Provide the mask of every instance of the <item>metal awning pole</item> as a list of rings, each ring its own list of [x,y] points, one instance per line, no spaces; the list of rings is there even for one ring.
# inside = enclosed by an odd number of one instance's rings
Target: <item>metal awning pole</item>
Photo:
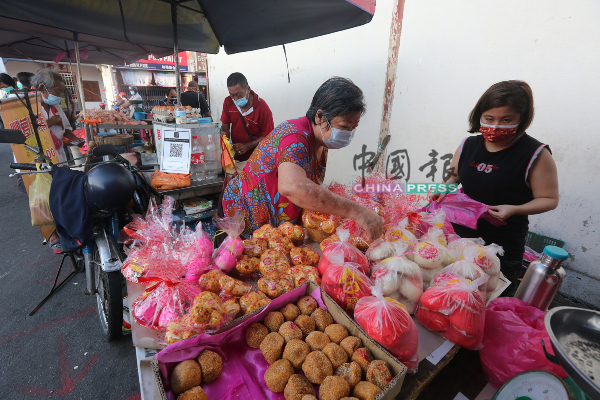
[[[178,54],[179,54],[178,47],[177,17],[177,4],[175,1],[171,1],[171,11],[173,30],[173,38],[174,56],[175,62],[176,84],[177,100],[177,104],[180,104],[181,86],[180,70]]]
[[[84,119],[87,119],[85,104],[85,96],[82,84],[82,80],[79,49],[78,38],[78,34],[74,32],[74,45],[75,49],[76,65],[77,75],[76,75],[80,98],[81,104],[81,111],[83,114]],[[86,141],[88,144],[91,140],[91,135],[89,127],[86,123],[85,125]]]

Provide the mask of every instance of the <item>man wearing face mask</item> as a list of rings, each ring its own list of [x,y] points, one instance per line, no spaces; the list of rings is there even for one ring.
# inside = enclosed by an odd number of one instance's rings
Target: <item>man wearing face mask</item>
[[[248,84],[247,80],[243,74],[237,72],[231,74],[227,80],[227,85],[230,95],[224,101],[221,119],[223,132],[230,140],[233,146],[236,161],[245,161],[249,159],[252,153],[262,139],[268,135],[273,129],[274,125],[272,113],[266,102],[253,91]]]
[[[352,141],[360,119],[366,109],[362,90],[348,79],[335,77],[322,84],[315,94],[305,117],[286,121],[275,128],[257,147],[242,172],[230,180],[223,193],[222,211],[225,216],[232,211],[244,214],[246,223],[243,237],[249,237],[254,230],[268,223],[277,226],[287,221],[298,223],[302,209],[306,209],[353,219],[366,231],[372,240],[380,237],[383,230],[383,222],[380,216],[355,202],[337,195],[321,186],[325,173],[328,151],[345,147]]]

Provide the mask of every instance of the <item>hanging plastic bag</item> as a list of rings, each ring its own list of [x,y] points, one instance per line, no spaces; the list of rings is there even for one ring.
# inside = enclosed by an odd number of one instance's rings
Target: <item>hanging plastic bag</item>
[[[445,211],[447,218],[450,222],[465,226],[473,229],[477,229],[477,222],[479,218],[483,218],[494,226],[501,226],[506,224],[506,221],[502,221],[489,214],[487,205],[472,199],[463,193],[451,193],[446,195],[442,202],[433,201],[429,206],[430,212],[440,209]]]
[[[318,266],[319,273],[323,276],[330,265],[334,264],[339,266],[349,262],[358,264],[361,272],[367,275],[369,274],[370,270],[369,262],[366,256],[354,246],[348,242],[350,235],[349,231],[344,229],[339,228],[336,233],[340,239],[340,241],[332,243],[324,249],[319,261]]]
[[[215,251],[213,255],[213,261],[218,268],[227,273],[232,270],[235,266],[237,259],[241,258],[244,248],[244,243],[240,236],[240,234],[245,230],[245,224],[244,215],[240,213],[235,213],[234,215],[221,218],[217,216],[213,217],[216,227],[228,235],[227,237]]]
[[[349,262],[340,265],[330,265],[323,276],[322,281],[322,289],[351,316],[359,298],[370,296],[373,283],[369,277],[361,271],[361,266],[355,263]]]
[[[376,283],[381,281],[382,287],[381,289],[384,296],[393,298],[403,304],[407,309],[410,314],[413,314],[416,306],[423,292],[423,279],[421,270],[417,264],[409,260],[406,257],[396,256],[384,260],[378,263],[373,267],[373,271],[371,277]]]
[[[49,194],[52,181],[50,174],[44,173],[37,173],[33,182],[29,188],[29,205],[31,213],[32,226],[52,225],[54,221],[50,208],[49,201]]]
[[[485,299],[478,288],[488,280],[489,276],[485,275],[472,282],[463,278],[459,278],[441,282],[432,286],[424,292],[415,311],[415,315],[419,323],[427,329],[439,332],[448,340],[467,349],[476,350],[481,350],[484,331],[485,309]]]
[[[525,371],[542,369],[556,374],[563,379],[567,376],[562,367],[549,361],[546,357],[541,344],[542,339],[546,345],[546,349],[553,353],[550,345],[550,340],[544,324],[544,318],[546,313],[514,297],[503,297],[491,301],[486,311],[485,326],[485,332],[483,340],[483,347],[480,351],[480,358],[484,373],[488,382],[497,389],[514,376]]]
[[[387,349],[391,354],[407,366],[410,373],[416,373],[418,364],[418,333],[417,328],[404,305],[393,299],[383,295],[381,282],[376,282],[372,290],[372,295],[361,298],[357,303],[354,312],[355,321],[364,329],[368,336],[372,338]]]

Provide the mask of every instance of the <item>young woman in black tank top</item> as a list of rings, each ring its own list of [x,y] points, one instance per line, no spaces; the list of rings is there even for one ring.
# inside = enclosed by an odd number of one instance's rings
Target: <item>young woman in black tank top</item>
[[[481,132],[481,135],[466,138],[455,152],[450,171],[455,172],[445,177],[445,182],[461,182],[464,192],[471,198],[488,205],[488,213],[508,224],[497,227],[482,219],[478,222],[476,230],[453,224],[457,234],[462,237],[482,237],[487,244],[496,243],[504,248],[504,255],[500,257],[502,273],[513,282],[504,295],[512,296],[516,290],[521,269],[526,235],[528,231],[528,215],[539,214],[556,208],[559,200],[557,171],[549,147],[524,133],[533,119],[534,111],[532,91],[528,84],[522,81],[504,81],[491,86],[478,101],[469,117],[470,133]],[[436,195],[435,199],[440,202],[446,195]]]

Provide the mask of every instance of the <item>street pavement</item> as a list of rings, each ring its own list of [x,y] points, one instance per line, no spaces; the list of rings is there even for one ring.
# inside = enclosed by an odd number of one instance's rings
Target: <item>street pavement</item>
[[[27,195],[17,187],[17,179],[7,177],[11,171],[8,164],[14,160],[9,144],[0,144],[0,382],[0,400],[41,399],[57,399],[140,400],[135,352],[129,335],[116,342],[107,343],[102,340],[101,330],[95,306],[95,297],[84,296],[85,278],[84,273],[78,273],[66,284],[31,318],[28,314],[50,290],[61,259],[46,246],[42,246],[42,238],[37,227],[32,228]],[[61,276],[65,276],[72,270],[72,266],[66,262]]]

